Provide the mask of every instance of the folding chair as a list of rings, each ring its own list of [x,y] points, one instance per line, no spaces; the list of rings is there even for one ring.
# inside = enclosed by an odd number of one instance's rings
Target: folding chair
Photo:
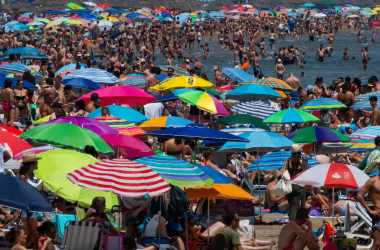
[[[99,237],[101,232],[101,228],[99,225],[92,222],[82,222],[74,221],[76,222],[71,222],[66,231],[62,249],[69,250],[93,250],[99,243]]]

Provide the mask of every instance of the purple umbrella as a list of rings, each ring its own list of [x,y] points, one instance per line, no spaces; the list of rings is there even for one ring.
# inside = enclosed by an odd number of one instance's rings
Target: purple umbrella
[[[70,123],[81,127],[90,130],[95,133],[102,137],[104,135],[118,134],[117,130],[103,123],[91,118],[76,116],[64,116],[66,117],[61,117],[49,122],[50,123]]]

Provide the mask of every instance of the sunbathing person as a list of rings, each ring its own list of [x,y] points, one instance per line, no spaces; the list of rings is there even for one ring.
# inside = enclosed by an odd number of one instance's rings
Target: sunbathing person
[[[276,172],[274,173],[270,173],[265,175],[264,178],[264,182],[267,186],[266,193],[265,191],[265,196],[264,207],[271,210],[271,212],[285,211],[288,207],[288,202],[286,196],[280,196],[276,195],[273,191],[275,189],[277,182],[277,174]]]

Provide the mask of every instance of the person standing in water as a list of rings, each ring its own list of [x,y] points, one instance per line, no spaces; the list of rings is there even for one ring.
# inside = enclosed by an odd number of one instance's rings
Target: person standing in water
[[[369,58],[369,54],[368,49],[366,46],[363,50],[362,48],[362,61],[363,69],[366,70],[367,70],[368,66]]]

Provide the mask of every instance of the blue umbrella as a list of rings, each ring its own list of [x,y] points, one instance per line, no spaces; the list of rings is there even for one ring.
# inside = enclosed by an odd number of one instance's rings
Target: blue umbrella
[[[10,176],[4,174],[0,174],[0,204],[6,206],[30,211],[47,212],[53,211],[50,204],[35,188],[28,184],[22,181],[16,177]]]
[[[66,85],[71,85],[73,88],[78,89],[82,89],[95,90],[101,88],[101,87],[99,84],[88,79],[80,78],[74,78],[69,80],[63,81],[65,84]]]
[[[66,81],[76,78],[82,78],[90,80],[97,83],[106,84],[115,84],[120,82],[120,80],[115,76],[113,74],[101,69],[93,68],[84,68],[82,69],[76,70],[63,77],[63,80]]]
[[[126,75],[125,79],[121,80],[121,82],[123,85],[132,86],[145,87],[147,83],[147,79],[145,74],[143,73],[133,73]]]
[[[315,110],[334,109],[344,108],[347,106],[334,98],[316,98],[318,99],[313,99],[308,101],[301,106],[301,109],[310,110]]]
[[[371,140],[375,139],[378,136],[380,136],[380,126],[370,126],[358,130],[351,134],[350,137],[354,139]]]
[[[254,76],[240,69],[230,67],[226,67],[222,69],[222,73],[227,76],[227,77],[233,81],[240,83],[241,82],[248,82],[255,81],[256,79]]]
[[[291,156],[291,152],[289,151],[273,151],[275,152],[270,152],[265,154],[259,159],[253,162],[248,168],[249,171],[259,171],[257,170],[266,171],[275,170],[283,168],[285,164],[286,160],[288,160]],[[311,157],[307,157],[306,159],[309,166],[314,166],[319,164],[319,162],[315,160],[315,159]]]
[[[77,70],[77,64],[75,63],[70,63],[72,64],[68,64],[63,66],[56,71],[55,75],[58,76],[62,76],[72,72],[76,70]],[[85,68],[86,68],[86,65],[82,64],[80,64],[80,69]]]
[[[26,71],[30,71],[30,69],[27,65],[16,63],[12,63],[10,64],[6,64],[0,65],[0,73],[7,74],[13,74],[17,73],[22,74]]]
[[[256,99],[272,99],[281,98],[281,95],[276,91],[268,86],[255,84],[246,84],[238,87],[232,90],[227,93],[226,98],[233,99],[241,101],[248,101]]]
[[[201,170],[205,172],[213,180],[215,184],[228,184],[232,183],[232,180],[226,176],[219,172],[215,170],[210,167],[206,166],[201,166]]]
[[[8,77],[2,74],[0,74],[0,87],[4,87],[5,80],[9,79],[10,80],[12,81],[12,87],[15,88],[19,79],[15,78]],[[35,89],[36,87],[36,86],[28,81],[24,80],[23,81],[23,86],[27,89]]]
[[[226,151],[230,152],[241,151],[247,151],[251,150],[260,151],[266,151],[270,150],[279,149],[289,148],[295,143],[283,135],[277,133],[260,130],[244,133],[238,136],[246,139],[249,142],[226,142],[218,151]]]
[[[4,28],[5,32],[13,32],[22,31],[20,32],[28,31],[29,29],[28,25],[14,21],[13,21],[6,24],[5,24]]]
[[[314,3],[310,2],[307,2],[303,4],[303,7],[306,8],[314,8],[316,5]]]
[[[5,52],[5,56],[10,57],[8,56],[15,55],[20,55],[21,57],[21,59],[47,59],[46,55],[39,50],[39,49],[32,47],[20,47],[16,48],[9,49]]]
[[[369,98],[372,96],[376,96],[379,100],[380,98],[380,91],[375,91],[377,92],[372,92],[365,94],[357,96],[355,99],[356,100],[352,107],[355,110],[371,110],[372,108],[369,102]],[[377,103],[377,108],[380,108],[380,102]]]
[[[147,117],[134,109],[128,107],[116,105],[108,105],[110,106],[106,106],[109,110],[110,111],[110,115],[116,118],[123,119],[121,120],[126,120],[131,123],[139,123],[144,121],[147,120]],[[101,117],[101,108],[99,108],[89,114],[88,117],[93,118]]]
[[[175,128],[167,128],[155,131],[147,132],[146,135],[159,136],[157,137],[182,138],[198,139],[205,140],[209,140],[230,141],[234,141],[243,142],[247,141],[247,139],[227,133],[203,127],[193,127],[187,126],[189,127]]]

